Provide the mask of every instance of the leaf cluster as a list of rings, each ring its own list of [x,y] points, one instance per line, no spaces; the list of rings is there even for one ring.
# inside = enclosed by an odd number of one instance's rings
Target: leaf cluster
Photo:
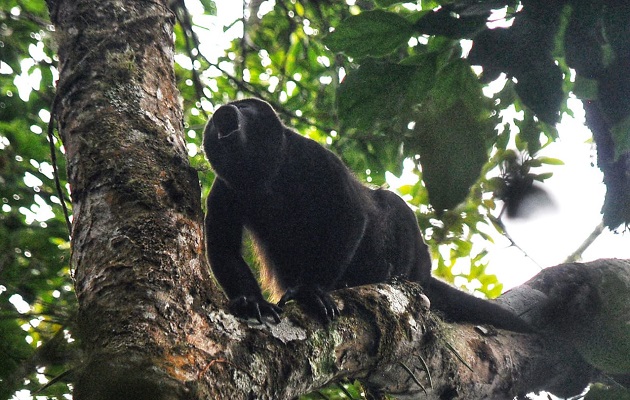
[[[554,127],[562,113],[570,113],[565,101],[572,92],[583,99],[597,102],[594,113],[607,122],[603,133],[595,136],[598,146],[607,151],[600,152],[599,163],[605,174],[610,196],[616,194],[614,199],[608,199],[604,211],[609,226],[630,220],[627,196],[622,194],[628,186],[627,169],[620,165],[628,154],[630,107],[628,103],[628,54],[627,18],[630,14],[630,6],[611,1],[594,1],[566,0],[551,3],[537,0],[481,2],[423,2],[402,4],[397,1],[376,1],[376,7],[356,14],[343,21],[323,41],[331,50],[346,55],[353,68],[339,88],[337,100],[340,122],[345,129],[394,131],[390,135],[403,149],[402,157],[418,156],[432,207],[439,213],[460,204],[485,167],[481,160],[489,160],[494,151],[504,149],[505,137],[501,133],[507,116],[517,114],[507,134],[508,143],[514,142],[531,157],[535,157],[540,148],[557,137]],[[611,172],[607,172],[607,164],[617,163]],[[404,130],[412,124],[416,128]]]
[[[75,351],[72,336],[72,318],[76,305],[69,271],[69,235],[60,205],[62,200],[55,188],[47,127],[53,96],[53,82],[57,73],[55,67],[56,60],[51,45],[53,30],[47,19],[46,4],[41,2],[2,1],[0,8],[0,61],[0,349],[0,398],[8,398],[16,389],[36,391],[45,383],[67,369]],[[51,396],[68,393],[68,385],[58,384],[49,388],[45,393]],[[65,182],[65,163],[63,157],[57,157],[61,181]],[[53,137],[56,152],[60,151],[61,143]]]

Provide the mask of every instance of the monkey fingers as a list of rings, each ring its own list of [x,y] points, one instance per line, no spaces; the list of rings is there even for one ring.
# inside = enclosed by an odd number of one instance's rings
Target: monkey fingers
[[[340,314],[340,312],[332,297],[319,286],[312,287],[303,285],[297,287],[289,288],[282,297],[277,306],[282,308],[288,301],[295,300],[306,312],[316,316],[326,322],[329,322],[337,318]]]
[[[279,314],[283,311],[280,307],[266,301],[261,297],[243,295],[233,299],[229,303],[230,312],[238,317],[246,319],[254,318],[263,325],[263,316],[268,316],[272,318],[275,323],[280,323],[280,318]]]

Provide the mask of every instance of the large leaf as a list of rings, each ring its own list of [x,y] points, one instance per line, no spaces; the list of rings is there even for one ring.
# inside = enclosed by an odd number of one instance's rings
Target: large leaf
[[[456,101],[448,108],[431,106],[425,108],[416,122],[414,131],[419,149],[423,178],[428,191],[431,205],[438,211],[452,208],[463,201],[468,194],[469,188],[478,178],[487,159],[487,155],[482,130],[477,120],[477,116],[469,112],[469,108],[460,101]]]
[[[630,116],[628,116],[611,128],[612,135],[615,151],[614,157],[616,162],[622,155],[630,153]]]
[[[324,44],[333,51],[340,52],[352,57],[364,57],[368,56],[381,57],[391,53],[402,45],[406,43],[413,33],[412,24],[400,15],[380,10],[374,10],[352,16],[345,20],[329,35],[324,40]]]
[[[604,67],[604,52],[600,42],[600,38],[602,34],[601,23],[601,12],[603,5],[601,0],[575,0],[572,5],[572,12],[564,36],[564,45],[565,59],[568,66],[576,70],[577,74],[589,78],[593,78],[600,74]]]
[[[562,72],[552,59],[541,59],[531,70],[525,71],[521,74],[517,76],[518,81],[515,86],[516,92],[519,96],[524,104],[528,106],[536,115],[541,120],[550,124],[555,124],[559,119],[559,111],[564,95],[562,88],[563,78]]]
[[[454,38],[461,38],[470,37],[475,33],[484,28],[492,6],[487,9],[477,4],[473,7],[469,8],[465,5],[459,6],[451,4],[444,4],[439,8],[426,13],[418,14],[422,16],[415,22],[413,27],[417,32],[428,35],[439,35]]]
[[[603,9],[603,23],[607,39],[611,46],[616,56],[620,58],[625,58],[630,57],[630,24],[628,23],[630,16],[630,3],[624,1],[620,2],[614,2]]]
[[[436,81],[427,99],[417,111],[413,145],[417,146],[422,168],[423,179],[428,190],[430,203],[438,212],[455,207],[465,199],[471,186],[478,178],[487,159],[487,151],[486,138],[494,134],[494,123],[490,113],[490,106],[482,93],[479,82],[468,64],[460,59],[455,59],[441,68],[436,76]]]
[[[409,113],[412,105],[420,102],[432,87],[436,68],[436,60],[434,55],[430,54],[418,57],[404,65],[367,60],[356,70],[350,72],[343,82],[338,91],[338,111],[343,127],[352,127],[365,130],[372,129],[374,124],[378,121],[391,121],[392,117]]]

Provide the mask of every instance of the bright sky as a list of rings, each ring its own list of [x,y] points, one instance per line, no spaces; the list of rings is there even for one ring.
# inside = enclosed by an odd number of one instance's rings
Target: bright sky
[[[546,167],[555,174],[543,185],[551,195],[556,204],[556,208],[527,220],[514,220],[504,219],[508,231],[517,244],[541,266],[545,267],[554,265],[562,262],[579,247],[595,228],[602,218],[600,213],[606,189],[602,181],[603,176],[600,170],[590,163],[596,164],[596,153],[589,141],[591,134],[584,124],[584,113],[579,100],[571,100],[571,106],[576,118],[564,116],[558,128],[560,139],[543,150],[542,154],[563,160],[566,165]],[[507,288],[522,283],[541,269],[514,247],[509,247],[508,240],[500,240],[491,250],[493,272],[497,274]],[[589,261],[601,258],[630,258],[630,238],[628,234],[616,234],[605,230],[583,254],[583,261]]]

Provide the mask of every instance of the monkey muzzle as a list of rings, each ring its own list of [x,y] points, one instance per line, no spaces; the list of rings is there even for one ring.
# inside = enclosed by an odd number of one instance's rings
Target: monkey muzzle
[[[232,137],[242,136],[243,128],[245,123],[245,119],[243,115],[237,107],[232,105],[224,105],[217,109],[212,117],[212,121],[217,131],[217,136],[220,140]],[[241,137],[242,141],[245,138]]]

